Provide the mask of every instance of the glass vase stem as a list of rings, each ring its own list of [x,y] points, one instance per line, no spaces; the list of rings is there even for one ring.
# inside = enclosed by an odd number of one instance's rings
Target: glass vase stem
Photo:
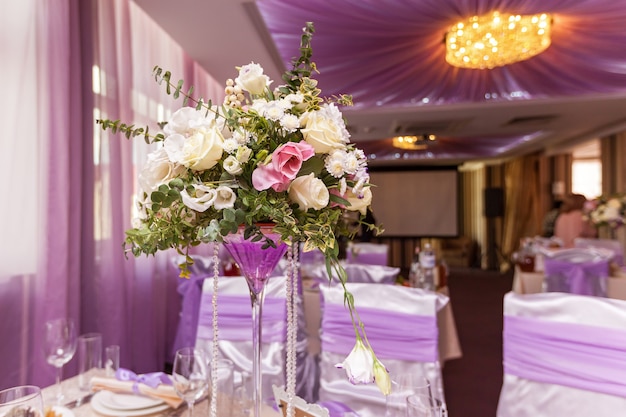
[[[261,417],[262,391],[262,378],[261,353],[262,331],[262,310],[265,291],[264,292],[264,287],[257,293],[250,291],[252,310],[253,332],[252,336],[253,348],[253,362],[252,366],[253,382],[253,402],[254,406],[253,413],[254,417]]]

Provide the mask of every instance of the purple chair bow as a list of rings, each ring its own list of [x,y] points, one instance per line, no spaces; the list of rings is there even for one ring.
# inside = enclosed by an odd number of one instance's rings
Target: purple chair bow
[[[546,292],[563,292],[575,294],[603,297],[607,297],[607,281],[609,274],[609,257],[602,257],[591,254],[586,255],[589,260],[584,259],[585,253],[581,255],[580,259],[576,259],[576,253],[573,251],[586,251],[583,249],[570,249],[563,251],[566,255],[574,253],[569,260],[566,256],[546,257],[544,261],[545,283],[545,288]]]

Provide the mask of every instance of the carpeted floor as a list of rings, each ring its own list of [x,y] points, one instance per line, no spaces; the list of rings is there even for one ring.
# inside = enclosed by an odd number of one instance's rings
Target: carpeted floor
[[[444,388],[450,417],[495,417],[498,399],[502,381],[502,302],[504,294],[512,289],[512,273],[502,274],[495,271],[486,271],[478,269],[451,269],[448,282],[451,302],[463,354],[462,358],[446,362],[443,371]]]

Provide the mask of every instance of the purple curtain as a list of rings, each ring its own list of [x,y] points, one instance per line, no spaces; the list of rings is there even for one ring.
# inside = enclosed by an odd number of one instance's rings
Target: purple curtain
[[[95,118],[118,118],[135,124],[150,124],[151,130],[174,109],[183,104],[169,97],[150,75],[156,64],[172,71],[173,77],[182,78],[205,98],[220,102],[223,89],[130,0],[25,0],[4,9],[2,39],[11,39],[11,48],[1,48],[0,55],[14,87],[3,106],[3,124],[9,133],[10,147],[3,149],[3,173],[23,179],[11,193],[16,196],[15,212],[0,210],[2,244],[0,268],[0,313],[4,318],[0,326],[0,356],[11,360],[0,361],[0,389],[26,383],[46,386],[54,382],[54,369],[44,361],[42,349],[43,325],[47,319],[70,315],[78,323],[79,333],[101,332],[105,344],[121,345],[121,365],[140,373],[161,370],[169,358],[180,311],[180,298],[176,291],[177,273],[171,262],[172,253],[164,252],[154,257],[126,258],[122,248],[126,229],[131,227],[137,175],[150,148],[141,140],[129,141],[120,135],[108,135],[93,127]],[[65,377],[76,374],[75,358],[63,368]]]

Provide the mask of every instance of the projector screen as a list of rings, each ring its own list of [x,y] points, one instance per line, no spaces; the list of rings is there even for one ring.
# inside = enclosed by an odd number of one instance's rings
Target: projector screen
[[[373,195],[372,208],[377,223],[382,224],[385,230],[383,237],[454,237],[458,235],[458,173],[456,168],[442,170],[392,171],[370,171]]]

